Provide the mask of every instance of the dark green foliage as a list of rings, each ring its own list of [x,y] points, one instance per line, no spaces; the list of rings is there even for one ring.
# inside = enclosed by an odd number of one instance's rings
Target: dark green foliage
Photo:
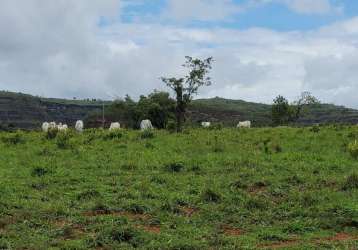
[[[272,118],[273,124],[277,126],[280,125],[284,125],[288,124],[290,117],[290,107],[287,99],[286,99],[282,96],[278,96],[274,101],[272,107]]]
[[[122,130],[118,129],[114,129],[114,130],[109,131],[105,133],[103,137],[105,141],[106,140],[117,140],[121,139],[124,135],[124,132]]]
[[[357,160],[358,158],[358,141],[354,141],[354,142],[348,144],[348,150],[352,157],[356,158]]]
[[[31,173],[31,176],[36,177],[41,177],[48,173],[49,171],[45,168],[39,167],[37,167],[33,169]]]
[[[155,135],[153,131],[149,129],[145,129],[147,130],[142,131],[140,135],[140,138],[143,139],[151,139],[155,137]]]
[[[354,174],[349,175],[345,181],[343,185],[343,189],[345,190],[349,190],[358,189],[358,174],[356,173],[352,173]]]
[[[22,133],[18,131],[18,132],[13,133],[9,133],[9,134],[1,138],[2,142],[8,145],[15,145],[20,144],[25,142],[25,140]]]
[[[202,197],[204,201],[208,202],[212,202],[217,203],[215,202],[220,202],[221,199],[221,195],[214,191],[210,189],[207,189],[202,192]]]
[[[54,139],[56,138],[58,133],[59,133],[59,130],[56,128],[49,128],[47,132],[46,133],[46,138],[49,139]]]
[[[176,105],[175,110],[176,126],[177,132],[181,132],[183,124],[185,120],[185,114],[189,105],[193,98],[198,92],[199,88],[203,86],[209,86],[212,84],[211,79],[208,75],[212,67],[211,65],[214,58],[210,57],[203,60],[186,56],[186,63],[182,66],[189,70],[188,74],[183,78],[168,78],[162,77],[162,81],[170,88],[172,89],[176,96]]]
[[[185,167],[182,163],[176,162],[168,164],[165,167],[166,170],[170,172],[181,172]]]
[[[56,137],[56,144],[59,149],[69,149],[71,147],[70,138],[70,134],[66,132],[62,132],[62,131],[58,133]]]

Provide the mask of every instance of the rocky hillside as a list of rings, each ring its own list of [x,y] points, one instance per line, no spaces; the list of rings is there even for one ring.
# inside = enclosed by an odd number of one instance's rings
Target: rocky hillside
[[[63,122],[72,125],[79,119],[85,120],[87,116],[96,112],[101,112],[102,102],[95,100],[73,100],[42,98],[24,94],[4,91],[0,93],[0,129],[12,129],[16,128],[27,129],[34,129],[39,128],[43,121],[50,121]],[[238,121],[251,120],[255,126],[267,126],[271,124],[271,107],[270,105],[247,102],[240,100],[231,100],[220,98],[213,98],[211,99],[200,99],[193,102],[188,113],[188,116],[192,122],[209,121],[222,123],[228,126],[234,126]],[[327,104],[313,106],[298,123],[302,125],[306,125],[320,123],[339,123],[358,124],[358,111],[353,109]],[[111,104],[107,101],[106,105]]]
[[[85,118],[89,113],[96,111],[101,110],[101,103],[93,101],[93,102],[61,100],[57,99],[47,99],[19,93],[5,92],[0,92],[0,125],[1,129],[10,129],[14,128],[29,129],[39,128],[43,121],[52,121],[61,122],[69,124],[73,124],[76,120]]]

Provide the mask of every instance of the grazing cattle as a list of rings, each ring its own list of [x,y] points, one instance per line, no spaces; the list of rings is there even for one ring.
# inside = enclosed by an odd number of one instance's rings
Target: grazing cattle
[[[149,130],[153,129],[153,128],[152,124],[150,120],[142,120],[140,124],[140,128],[143,132],[145,130]]]
[[[211,123],[209,122],[202,122],[201,125],[203,128],[209,128],[211,125]]]
[[[57,129],[57,126],[55,122],[50,122],[49,125],[49,129]]]
[[[120,123],[118,122],[113,122],[115,123],[111,123],[109,130],[111,131],[120,129],[121,127]]]
[[[82,133],[84,128],[84,124],[82,120],[78,120],[75,125],[75,129],[78,133]]]
[[[44,122],[42,125],[42,131],[46,133],[48,132],[50,124],[48,122]]]
[[[237,128],[251,128],[251,121],[242,121],[244,122],[239,122],[239,125],[238,123]]]
[[[59,123],[57,127],[58,130],[61,131],[67,131],[68,129],[68,125],[60,123]]]

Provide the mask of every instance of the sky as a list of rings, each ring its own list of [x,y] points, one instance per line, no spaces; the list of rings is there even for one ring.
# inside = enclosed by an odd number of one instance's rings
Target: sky
[[[160,77],[180,77],[187,73],[182,67],[186,56],[204,58],[212,56],[215,61],[210,75],[213,80],[212,86],[201,89],[198,98],[220,97],[266,103],[270,103],[278,95],[282,95],[293,101],[302,91],[309,91],[323,102],[358,108],[358,1],[354,0],[59,0],[55,1],[41,0],[0,0],[0,89],[49,97],[114,99],[128,94],[135,98],[143,94],[149,94],[153,89],[171,91],[161,82]]]

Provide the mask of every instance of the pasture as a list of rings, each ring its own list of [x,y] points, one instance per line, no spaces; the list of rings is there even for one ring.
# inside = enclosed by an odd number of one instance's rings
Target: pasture
[[[82,135],[71,131],[55,135],[33,132],[0,133],[0,249],[194,249],[358,249],[358,160],[349,144],[358,139],[358,127],[337,126],[328,127],[237,129],[191,129],[179,134],[162,131],[146,132],[123,130],[114,131],[86,130]]]

